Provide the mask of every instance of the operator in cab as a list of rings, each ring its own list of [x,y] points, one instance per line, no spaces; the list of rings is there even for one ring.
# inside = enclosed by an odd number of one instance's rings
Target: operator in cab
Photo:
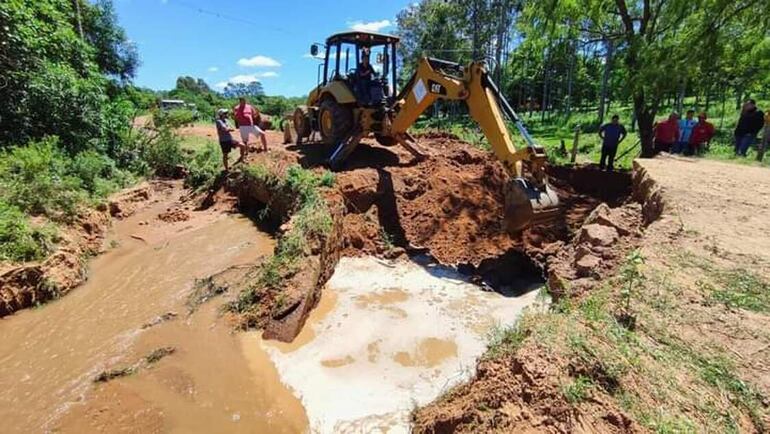
[[[361,51],[361,60],[356,69],[356,94],[361,104],[368,105],[371,103],[371,83],[375,73],[370,61],[370,50],[368,47],[364,47]]]

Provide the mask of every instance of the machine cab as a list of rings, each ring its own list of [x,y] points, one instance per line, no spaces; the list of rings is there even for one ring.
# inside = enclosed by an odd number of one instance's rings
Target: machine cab
[[[396,64],[396,50],[399,38],[395,36],[375,33],[354,31],[336,34],[329,37],[326,41],[322,67],[319,64],[318,89],[328,88],[333,83],[340,83],[351,93],[347,96],[335,95],[339,103],[355,102],[363,106],[374,106],[387,103],[392,104],[396,94],[397,73]],[[374,71],[371,77],[363,77],[358,70],[368,52],[369,62]],[[311,55],[319,58],[319,44],[312,44],[311,49]],[[344,101],[352,97],[353,101]]]

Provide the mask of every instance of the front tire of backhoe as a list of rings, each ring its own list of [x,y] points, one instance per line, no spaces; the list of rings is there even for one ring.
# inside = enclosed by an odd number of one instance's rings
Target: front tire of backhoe
[[[330,145],[337,145],[350,135],[353,127],[353,115],[352,110],[348,107],[342,106],[332,99],[325,99],[320,105],[318,117],[318,126],[324,143]]]

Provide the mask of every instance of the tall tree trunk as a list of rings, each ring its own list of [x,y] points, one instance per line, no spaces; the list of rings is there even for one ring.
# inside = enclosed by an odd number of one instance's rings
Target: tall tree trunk
[[[503,63],[502,62],[503,52],[506,44],[509,13],[507,2],[504,0],[497,0],[496,9],[499,15],[496,32],[496,40],[495,53],[496,67],[495,76],[498,86],[502,86],[501,79]]]
[[[743,101],[744,89],[742,84],[740,84],[736,86],[736,110],[741,110]]]
[[[721,130],[723,128],[725,115],[726,95],[726,86],[723,85],[722,88],[721,100],[722,100],[721,108],[722,110],[719,129]]]
[[[81,13],[80,6],[80,0],[73,0],[74,7],[76,14],[76,18],[78,26],[79,34],[81,39],[84,39],[84,33],[82,25]]]
[[[542,94],[541,107],[541,122],[545,121],[546,110],[548,105],[548,99],[550,75],[550,67],[549,62],[547,57],[544,74],[543,90]]]
[[[570,39],[570,46],[568,72],[567,85],[566,108],[566,116],[568,119],[571,113],[572,105],[573,78],[574,80],[574,68],[576,53],[575,47],[576,43]]]
[[[639,92],[634,98],[634,110],[639,128],[639,135],[642,149],[641,156],[644,158],[649,158],[654,156],[654,135],[653,130],[654,116],[655,116],[654,112],[647,109],[645,98],[643,92]]]
[[[605,59],[603,75],[600,94],[598,114],[600,124],[604,123],[605,111],[605,106],[607,98],[609,80],[611,72],[614,47],[614,44],[612,40],[607,39],[605,42]]]
[[[707,113],[710,107],[711,97],[711,89],[712,88],[708,87],[705,94],[705,106],[704,111]]]
[[[676,112],[682,113],[684,109],[684,100],[686,91],[687,83],[687,79],[683,78],[680,82],[680,84],[677,96],[677,101]]]

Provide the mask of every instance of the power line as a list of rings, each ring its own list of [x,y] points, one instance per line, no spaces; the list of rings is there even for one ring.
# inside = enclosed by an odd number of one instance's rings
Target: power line
[[[263,23],[260,23],[235,16],[206,9],[181,0],[170,0],[168,4],[174,5],[206,15],[213,16],[220,19],[247,24],[264,29],[271,29],[275,31],[291,35],[296,33],[283,28]]]

